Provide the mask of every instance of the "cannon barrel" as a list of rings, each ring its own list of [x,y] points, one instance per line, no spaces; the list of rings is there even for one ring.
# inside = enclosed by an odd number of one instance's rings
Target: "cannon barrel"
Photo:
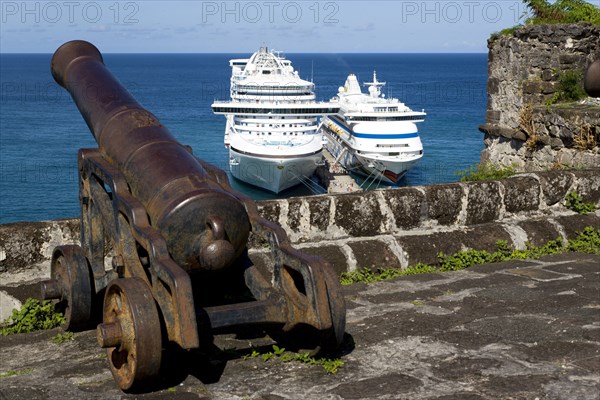
[[[157,117],[142,107],[117,80],[104,65],[102,55],[93,44],[83,41],[71,41],[58,48],[53,57],[51,66],[53,78],[69,92],[97,142],[102,156],[118,169],[125,178],[133,195],[144,205],[152,226],[156,228],[165,239],[172,258],[186,271],[223,269],[233,264],[245,249],[250,229],[250,223],[244,206],[236,197],[224,191],[189,151],[175,139],[166,127],[161,124]]]

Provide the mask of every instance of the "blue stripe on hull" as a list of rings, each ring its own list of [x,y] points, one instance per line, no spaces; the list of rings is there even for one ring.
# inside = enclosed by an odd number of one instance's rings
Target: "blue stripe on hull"
[[[399,139],[418,138],[419,136],[417,131],[409,133],[403,134],[380,134],[362,133],[358,133],[351,131],[349,127],[345,124],[341,118],[337,116],[331,116],[330,118],[334,123],[347,132],[351,135],[358,138],[377,139]]]
[[[378,134],[362,133],[358,133],[354,132],[353,135],[354,136],[358,138],[379,139],[400,139],[415,138],[419,137],[418,133],[416,132],[404,134]]]

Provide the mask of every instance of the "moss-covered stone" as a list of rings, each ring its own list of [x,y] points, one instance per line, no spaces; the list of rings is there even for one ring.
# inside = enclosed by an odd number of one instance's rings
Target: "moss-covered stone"
[[[400,188],[402,189],[383,191],[382,193],[384,198],[392,212],[398,229],[410,229],[419,226],[421,218],[423,201],[425,197],[421,191],[413,188]]]
[[[480,182],[474,182],[469,185],[469,190],[468,199],[466,225],[480,224],[490,222],[497,220],[499,216],[501,200],[500,189],[500,184],[495,181],[484,181]]]
[[[546,205],[550,206],[554,205],[563,200],[573,183],[574,177],[572,173],[563,171],[549,171],[536,174],[539,178]]]
[[[364,240],[364,241],[348,243],[348,246],[352,249],[358,268],[376,268],[380,267],[391,268],[400,268],[401,266],[397,256],[392,252],[387,243],[380,240]]]
[[[539,198],[540,190],[540,184],[534,177],[514,177],[505,180],[502,182],[505,190],[504,201],[506,211],[514,213],[537,210],[540,202]]]
[[[321,231],[325,231],[330,224],[330,217],[331,197],[325,196],[319,196],[315,197],[307,197],[306,200],[307,201],[310,213],[310,226],[316,228]]]
[[[334,197],[335,205],[335,224],[347,232],[349,236],[356,237],[371,236],[380,234],[380,228],[383,224],[384,218],[379,205],[376,192],[368,192],[360,194],[355,194],[339,195]]]
[[[459,184],[449,184],[447,185],[435,185],[426,187],[426,195],[428,215],[429,219],[435,219],[440,225],[451,225],[457,222],[462,206],[462,198],[464,195],[463,187]]]

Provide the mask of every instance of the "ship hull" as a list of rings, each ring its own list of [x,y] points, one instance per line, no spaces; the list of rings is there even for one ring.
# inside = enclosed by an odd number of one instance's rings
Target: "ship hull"
[[[233,177],[244,182],[277,194],[287,189],[299,184],[313,175],[318,165],[322,160],[322,151],[320,150],[316,153],[294,157],[279,158],[273,157],[265,157],[243,153],[230,147],[230,172]]]
[[[393,186],[398,185],[409,169],[415,166],[422,157],[423,154],[407,156],[402,159],[395,158],[391,159],[375,155],[371,157],[360,155],[343,139],[326,129],[322,131],[327,139],[326,149],[346,171],[374,180],[376,182]]]

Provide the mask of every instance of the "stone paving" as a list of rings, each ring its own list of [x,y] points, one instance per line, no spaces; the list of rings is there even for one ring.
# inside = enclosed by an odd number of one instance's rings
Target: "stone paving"
[[[249,399],[256,400],[313,399],[598,399],[600,391],[600,256],[575,253],[548,257],[534,261],[514,261],[475,267],[465,271],[412,276],[374,284],[356,284],[344,288],[348,311],[347,337],[340,357],[345,363],[335,375],[329,375],[321,367],[277,360],[265,362],[259,357],[243,359],[253,344],[268,349],[272,343],[268,338],[246,339],[229,336],[216,338],[215,344],[221,349],[210,356],[198,353],[171,352],[165,363],[165,373],[150,393],[124,394],[117,389],[108,370],[103,352],[96,344],[93,330],[76,334],[75,340],[62,344],[54,344],[50,338],[62,331],[56,330],[0,338],[0,399]],[[27,289],[15,289],[9,294],[19,297],[26,295]]]

